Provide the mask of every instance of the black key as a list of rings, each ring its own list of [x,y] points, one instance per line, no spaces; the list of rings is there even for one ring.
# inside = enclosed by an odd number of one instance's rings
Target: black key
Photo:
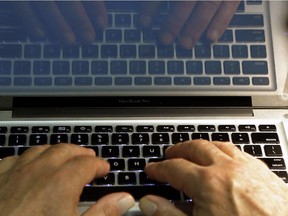
[[[0,146],[4,146],[6,142],[6,136],[5,135],[1,135],[0,133]]]
[[[123,58],[136,58],[136,46],[134,45],[121,45],[120,48],[120,57]]]
[[[157,49],[158,58],[173,58],[174,56],[174,48],[171,44],[170,46],[159,45],[158,44]]]
[[[137,126],[136,129],[137,132],[154,132],[154,126],[150,125],[145,125],[143,126]]]
[[[251,45],[250,47],[251,57],[254,58],[265,58],[267,57],[266,46],[264,45]]]
[[[118,174],[118,184],[123,185],[135,185],[136,183],[136,173],[130,172],[122,172]]]
[[[239,42],[265,42],[265,35],[264,30],[236,30],[235,33],[236,37],[236,41]]]
[[[95,132],[102,132],[111,133],[113,130],[112,126],[96,126],[95,128]]]
[[[125,157],[139,157],[140,155],[140,150],[139,146],[123,146],[122,151],[122,156]]]
[[[282,150],[280,145],[265,145],[264,148],[266,156],[283,156]]]
[[[15,155],[15,149],[12,147],[2,147],[0,151],[0,159],[2,159],[6,157]]]
[[[29,149],[31,147],[19,147],[18,151],[18,155],[22,155],[25,151]]]
[[[134,130],[133,126],[116,126],[116,132],[125,132],[130,133],[128,132],[133,132]]]
[[[95,134],[92,134],[92,138],[91,145],[107,145],[109,142],[109,137],[107,133],[99,133]]]
[[[172,143],[175,144],[181,142],[183,142],[189,140],[189,134],[187,133],[173,133],[172,136]]]
[[[29,145],[32,146],[36,145],[40,145],[47,144],[48,143],[48,139],[46,134],[34,134],[30,135]]]
[[[259,131],[270,131],[275,132],[276,130],[276,126],[274,125],[259,125]]]
[[[263,16],[264,15],[256,14],[235,14],[229,25],[231,27],[261,27],[264,25]]]
[[[178,127],[177,125],[177,130],[180,132],[191,132],[195,131],[195,126],[193,125],[179,125]]]
[[[1,28],[0,31],[0,42],[25,42],[27,38],[27,35],[23,28]],[[7,25],[7,23],[4,24]]]
[[[216,45],[212,47],[214,48],[213,49],[214,57],[219,58],[228,58],[230,57],[229,46],[227,45]]]
[[[157,132],[174,132],[175,131],[175,127],[172,125],[158,125],[157,128]]]
[[[186,64],[186,69],[187,74],[203,74],[203,65],[202,61],[187,61]]]
[[[161,162],[165,160],[167,158],[163,158],[159,157],[161,158],[157,157],[159,158],[149,158],[148,163],[157,162]],[[170,147],[167,145],[163,147],[163,152],[165,152],[166,149],[164,147],[168,147],[166,148]]]
[[[110,43],[114,42],[112,43],[117,42],[121,42],[122,40],[122,31],[119,29],[110,29],[106,30],[106,42],[112,42]]]
[[[119,147],[117,146],[103,146],[102,149],[102,157],[106,158],[113,157],[119,157]]]
[[[82,57],[85,58],[98,58],[98,45],[83,45],[82,48]]]
[[[220,43],[225,42],[229,43],[233,42],[233,34],[232,30],[225,30],[225,32],[224,32],[219,40]]]
[[[73,61],[72,64],[72,74],[75,75],[88,75],[89,73],[89,62],[87,61]]]
[[[149,74],[153,75],[158,74],[156,75],[165,74],[165,62],[163,61],[149,61]]]
[[[36,75],[50,75],[51,66],[50,61],[34,61],[33,68],[33,74]]]
[[[9,137],[9,141],[8,145],[11,146],[20,146],[20,145],[24,146],[26,145],[27,137],[26,135],[10,135]]]
[[[44,57],[47,58],[60,58],[60,49],[59,45],[45,45],[44,48]]]
[[[50,138],[50,144],[55,144],[64,143],[68,143],[68,135],[66,134],[52,134]]]
[[[115,26],[118,27],[130,27],[132,23],[132,19],[130,14],[116,14],[115,17]]]
[[[7,127],[0,127],[0,133],[7,133],[8,129]]]
[[[132,136],[132,144],[149,144],[150,139],[149,138],[149,134],[147,133],[133,133]]]
[[[266,61],[244,61],[242,62],[243,74],[251,74],[256,75],[260,74],[264,75],[268,74],[268,66]]]
[[[115,183],[115,174],[113,173],[108,173],[107,175],[101,178],[96,179],[95,182],[98,185],[114,185]],[[99,187],[94,187],[94,189],[97,188]]]
[[[131,43],[140,42],[141,38],[141,32],[137,29],[126,29],[124,32],[124,38],[125,42]]]
[[[159,33],[159,30],[152,29],[148,29],[148,30],[143,31],[143,40],[145,43],[154,42],[157,40],[157,37]]]
[[[66,58],[79,58],[80,52],[80,47],[77,45],[72,45],[68,46],[64,46],[62,50],[63,52],[63,57]]]
[[[91,66],[91,73],[94,75],[107,75],[108,73],[108,62],[106,61],[92,61]]]
[[[125,170],[125,163],[124,159],[108,159],[108,161],[110,165],[110,170],[112,171],[116,171]]]
[[[42,50],[40,45],[26,45],[24,51],[24,57],[27,58],[40,58],[41,56],[41,54]]]
[[[186,49],[178,45],[176,47],[176,57],[181,59],[183,58],[187,58],[191,59],[192,57],[192,49]]]
[[[233,45],[232,48],[232,57],[235,58],[248,58],[248,47],[245,45]]]
[[[205,64],[205,73],[210,75],[215,74],[216,74],[220,75],[222,72],[221,66],[221,62],[219,61],[206,61]]]
[[[102,45],[101,48],[101,57],[104,58],[117,58],[117,50],[118,50],[116,45]]]
[[[31,73],[31,62],[29,61],[15,61],[14,64],[14,69],[13,71],[14,75],[30,75]]]
[[[152,136],[152,143],[155,144],[169,144],[169,134],[167,133],[153,133]]]
[[[113,134],[112,135],[112,144],[128,144],[129,142],[129,135],[125,133],[115,133]]]
[[[70,133],[71,131],[71,127],[69,126],[54,126],[53,129],[53,133]]]
[[[252,142],[255,143],[264,143],[279,144],[279,139],[277,133],[253,133],[251,134],[252,140]]]
[[[258,158],[261,160],[270,168],[268,169],[278,169],[283,170],[281,169],[286,169],[286,166],[283,158]]]
[[[146,145],[144,146],[143,147],[143,156],[146,157],[159,157],[161,156],[160,147],[158,146],[154,146]]]
[[[155,185],[160,183],[156,181],[149,178],[146,173],[142,172],[140,172],[139,175],[139,180],[141,185]]]
[[[145,75],[146,73],[146,62],[144,61],[130,61],[129,66],[129,73],[132,75]]]
[[[180,192],[170,186],[166,185],[159,185],[155,186],[141,186],[133,187],[129,186],[109,187],[84,187],[82,194],[80,198],[81,201],[95,201],[101,198],[105,195],[115,192],[127,192],[129,193],[137,200],[141,199],[144,196],[150,194],[158,195],[170,200],[181,200],[181,196]],[[125,177],[125,175],[121,177]]]
[[[48,126],[33,126],[32,129],[32,133],[49,133],[50,131],[50,127]]]
[[[207,133],[193,133],[192,136],[192,140],[198,139],[209,140],[211,140],[209,138],[209,134]]]
[[[87,146],[85,147],[93,150],[94,150],[94,151],[97,157],[98,155],[99,157],[99,151],[98,147],[92,146]]]
[[[262,153],[261,147],[258,145],[245,145],[244,147],[244,151],[249,154],[253,156],[260,156],[264,155]]]
[[[235,125],[219,125],[218,128],[219,131],[231,132],[236,131],[236,129]]]
[[[28,133],[29,132],[29,128],[25,126],[23,127],[16,127],[18,126],[14,127],[15,126],[11,127],[10,132],[13,133]]]
[[[249,132],[252,131],[256,131],[256,126],[254,125],[239,125],[238,129],[240,130],[238,131],[245,131]]]
[[[168,61],[167,66],[167,70],[168,74],[173,75],[183,75],[184,73],[184,63],[181,61]]]
[[[75,126],[74,128],[74,132],[77,133],[91,133],[92,131],[92,127],[90,126]]]
[[[212,141],[217,141],[226,142],[230,141],[229,136],[227,133],[212,133]]]
[[[137,170],[141,170],[143,171],[146,165],[146,163],[145,159],[129,159],[128,162],[128,170],[130,171]]]
[[[7,61],[1,60],[0,63],[0,75],[10,75],[12,70],[12,65],[11,61]]]
[[[198,131],[208,132],[212,132],[216,130],[215,126],[213,125],[199,125],[198,127]]]
[[[195,48],[195,57],[198,58],[211,58],[211,46],[209,45],[196,45]]]
[[[111,61],[110,64],[110,73],[113,75],[126,75],[128,70],[127,69],[127,62],[125,61]]]
[[[240,65],[239,61],[224,61],[224,74],[230,75],[231,74],[240,74]]]
[[[20,58],[21,56],[22,49],[21,45],[9,44],[0,44],[0,58]]]
[[[89,140],[88,135],[89,134],[72,134],[71,137],[71,143],[81,145],[88,145]]]
[[[232,136],[232,142],[235,144],[248,144],[250,143],[248,134],[246,133],[233,133]]]
[[[154,58],[155,56],[155,47],[152,45],[140,45],[139,48],[139,57],[142,58]]]
[[[286,171],[273,171],[276,175],[282,179],[285,183],[288,183],[288,175]]]
[[[69,61],[54,61],[53,64],[53,74],[56,75],[68,75],[70,72],[70,65]]]

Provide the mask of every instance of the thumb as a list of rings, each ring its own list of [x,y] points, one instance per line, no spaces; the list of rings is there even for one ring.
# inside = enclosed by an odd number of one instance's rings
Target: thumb
[[[146,216],[187,216],[183,212],[176,208],[172,203],[165,199],[164,198],[152,195],[148,195],[144,197],[139,201],[139,206],[141,210],[145,215]]]
[[[135,202],[133,197],[129,194],[124,192],[121,192],[117,193],[113,193],[105,196],[100,199],[92,206],[86,211],[81,215],[83,216],[117,216],[121,215],[125,213],[133,206]]]

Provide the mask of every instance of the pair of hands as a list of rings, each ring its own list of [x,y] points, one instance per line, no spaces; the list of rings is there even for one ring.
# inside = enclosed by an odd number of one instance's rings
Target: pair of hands
[[[262,215],[274,215],[283,216],[288,214],[288,200],[287,196],[288,188],[285,183],[268,169],[264,163],[241,151],[231,143],[213,142],[202,140],[194,140],[172,146],[165,151],[167,160],[156,163],[151,163],[146,166],[145,171],[151,178],[163,182],[167,182],[193,199],[194,204],[193,215]],[[0,161],[0,204],[1,214],[10,216],[19,215],[37,215],[41,216],[50,215],[78,215],[78,204],[80,195],[84,186],[96,177],[101,177],[109,172],[109,164],[99,158],[95,157],[95,151],[71,144],[60,144],[53,146],[46,145],[29,149],[19,157],[15,156],[6,158]],[[116,216],[124,213],[133,206],[135,201],[131,195],[123,192],[110,194],[102,198],[82,215]],[[140,200],[140,207],[145,215],[162,216],[180,216],[186,215],[168,201],[163,198],[151,195],[147,195]]]
[[[73,1],[69,2],[65,1],[50,1],[44,2],[40,1],[30,2],[18,2],[13,4],[17,12],[19,13],[32,37],[41,38],[46,36],[47,32],[53,32],[60,41],[67,44],[73,44],[78,40],[87,43],[93,43],[97,34],[94,29],[103,29],[107,26],[108,20],[104,1]],[[197,42],[205,31],[208,39],[214,42],[218,40],[226,29],[234,14],[239,4],[240,0],[225,1],[215,0],[208,0],[202,1],[192,0],[190,1],[176,1],[171,3],[171,8],[160,30],[159,37],[160,42],[166,45],[171,44],[179,35],[179,43],[185,48],[192,48]],[[153,22],[162,1],[143,1],[140,9],[139,22],[141,27],[149,28]]]

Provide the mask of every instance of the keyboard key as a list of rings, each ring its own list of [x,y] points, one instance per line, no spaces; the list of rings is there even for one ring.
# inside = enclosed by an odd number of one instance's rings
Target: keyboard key
[[[36,75],[50,75],[51,66],[50,65],[50,61],[34,61],[33,66],[33,74]]]
[[[85,58],[98,58],[99,53],[98,52],[98,45],[82,45],[82,57]],[[98,35],[98,30],[97,33]]]
[[[71,131],[71,126],[54,126],[53,129],[53,133],[70,133]]]
[[[154,75],[166,74],[165,73],[165,62],[163,61],[149,61],[149,74]]]
[[[132,85],[132,77],[115,77],[114,83],[116,84],[114,85],[124,86],[128,86]]]
[[[108,62],[106,61],[92,61],[91,66],[91,73],[94,75],[107,75],[108,73]]]
[[[283,158],[258,158],[261,160],[270,168],[268,169],[279,169],[281,170],[286,169],[286,166]]]
[[[208,133],[193,133],[192,136],[192,140],[199,139],[208,140],[209,141],[210,140],[209,135]]]
[[[179,125],[178,127],[177,125],[177,130],[180,132],[194,132],[195,130],[195,126],[193,125]]]
[[[37,86],[51,86],[53,82],[52,78],[50,77],[35,77],[34,80],[34,85]]]
[[[128,159],[128,170],[130,171],[137,170],[141,170],[143,171],[146,165],[146,163],[145,159]]]
[[[134,131],[134,127],[130,125],[126,126],[116,126],[116,132],[133,132]]]
[[[118,184],[123,185],[135,185],[136,183],[136,173],[132,172],[120,172],[122,173],[118,173]]]
[[[129,144],[129,135],[125,133],[115,133],[113,134],[112,135],[112,144],[119,144],[117,145],[125,144]]]
[[[191,85],[192,83],[191,78],[189,77],[174,77],[174,84],[177,85]]]
[[[139,174],[139,180],[141,185],[155,185],[160,183],[156,181],[149,178],[146,174],[147,173],[141,172]]]
[[[68,143],[68,135],[66,134],[52,134],[50,138],[50,144],[55,144],[64,143]]]
[[[230,83],[230,78],[228,77],[214,77],[213,80],[213,84],[216,85],[221,85],[219,86],[223,85],[227,85],[225,86],[230,85],[231,81]]]
[[[144,61],[130,61],[129,66],[129,73],[132,75],[145,75],[146,73],[146,62]]]
[[[112,85],[113,80],[112,79],[111,77],[96,77],[94,81],[95,83],[95,85],[104,86],[108,86]]]
[[[239,125],[238,127],[239,131],[248,131],[246,132],[252,131],[256,131],[256,126],[254,125]]]
[[[142,58],[155,58],[155,47],[152,45],[139,45],[139,57]]]
[[[22,49],[21,45],[11,44],[0,44],[0,58],[20,58],[22,53]]]
[[[238,42],[265,42],[265,37],[264,30],[235,30],[236,40]]]
[[[152,136],[152,143],[155,144],[169,144],[169,134],[167,133],[153,133]]]
[[[214,125],[199,125],[198,127],[198,131],[203,132],[214,132],[216,129]]]
[[[143,148],[143,156],[146,157],[160,157],[161,155],[160,147],[158,146],[152,145],[154,146],[148,145],[144,145]]]
[[[158,125],[157,127],[157,131],[160,132],[174,132],[175,131],[175,127],[172,125]]]
[[[136,56],[137,53],[136,52],[136,46],[134,45],[121,45],[120,48],[120,57],[123,58],[136,58],[137,54]]]
[[[1,28],[0,31],[0,42],[25,42],[27,38],[27,35],[23,28]],[[4,24],[7,25],[7,23]],[[11,18],[10,16],[9,18]],[[1,18],[2,20],[2,17]]]
[[[12,70],[12,65],[11,61],[7,61],[1,60],[0,63],[0,75],[10,75]]]
[[[95,132],[102,132],[111,133],[113,130],[112,126],[95,126]]]
[[[280,145],[265,145],[264,148],[266,156],[283,156],[282,150]]]
[[[135,77],[134,81],[135,85],[152,85],[152,78],[150,77]]]
[[[259,125],[259,131],[270,131],[275,132],[276,130],[276,126],[274,125]]]
[[[110,166],[110,170],[113,171],[121,171],[125,170],[125,163],[124,159],[108,159],[107,161],[109,162]]]
[[[33,126],[32,129],[32,133],[49,133],[50,131],[50,127],[48,126]]]
[[[203,66],[202,61],[187,61],[186,64],[186,73],[189,74],[203,74]]]
[[[118,50],[116,45],[102,45],[101,48],[101,57],[104,58],[117,58],[117,50]]]
[[[228,43],[232,43],[233,41],[233,34],[232,30],[225,30],[225,32],[224,32],[219,40],[220,43],[224,43],[224,42]]]
[[[32,78],[30,77],[18,77],[14,78],[14,85],[17,86],[31,86],[32,84]]]
[[[70,65],[68,61],[54,61],[53,64],[53,74],[56,75],[68,75],[70,72]]]
[[[107,175],[101,178],[96,179],[95,182],[98,185],[114,185],[115,183],[115,174],[113,173],[108,173]]]
[[[15,61],[14,64],[14,69],[13,71],[14,75],[30,75],[31,73],[31,62],[29,61]]]
[[[95,134],[92,134],[92,140],[91,145],[107,145],[109,142],[109,137],[107,133],[99,133]]]
[[[183,142],[189,140],[189,134],[187,133],[173,133],[172,136],[172,143],[175,144],[181,142]]]
[[[13,133],[28,133],[29,131],[29,127],[23,126],[18,126],[20,127],[16,126],[12,126],[14,127],[11,127],[10,132]]]
[[[250,142],[249,135],[246,133],[233,133],[232,136],[232,142],[235,144],[249,144]]]
[[[147,133],[133,133],[132,136],[132,144],[149,144],[150,139],[149,138],[149,134]]]
[[[217,45],[213,46],[214,59],[215,58],[229,58],[230,56],[229,46],[227,45]]]
[[[62,50],[63,54],[63,58],[79,58],[80,54],[80,47],[77,45],[70,45],[68,46],[64,46]]]
[[[140,42],[141,38],[141,34],[140,30],[136,29],[126,29],[124,32],[124,41],[128,43],[133,43]]]
[[[265,61],[244,61],[242,62],[243,74],[261,74],[268,74],[268,69],[267,62]]]
[[[232,75],[236,74],[234,75],[240,74],[240,65],[239,61],[224,61],[224,74],[228,75]]]
[[[89,134],[72,134],[71,137],[71,143],[81,145],[88,145],[89,140],[88,135]]]
[[[8,129],[7,127],[0,127],[0,134],[7,133]]]
[[[16,135],[10,135],[9,137],[9,141],[8,145],[11,146],[25,146],[27,141],[27,136],[25,135],[18,135],[14,134]]]
[[[6,157],[15,155],[15,151],[14,147],[3,147],[2,149],[1,147],[0,155],[0,159],[2,159]]]
[[[167,70],[168,74],[173,75],[183,75],[184,73],[184,63],[181,61],[168,61],[167,66]]]
[[[235,58],[248,58],[248,47],[245,45],[233,45],[232,48],[232,57]]]
[[[266,58],[267,56],[266,49],[265,45],[251,45],[250,48],[251,57],[254,58]]]
[[[125,157],[139,157],[140,155],[140,150],[139,146],[123,146],[122,151],[122,156]]]
[[[245,86],[250,85],[250,79],[247,77],[233,77],[233,84],[236,85],[241,85]]]
[[[270,82],[268,77],[253,77],[252,79],[252,83],[253,85],[257,85],[262,86],[269,85]]]
[[[6,142],[6,136],[1,134],[0,135],[0,146],[4,146]],[[0,159],[1,159],[1,158],[0,157]]]
[[[252,142],[255,143],[262,143],[267,144],[265,143],[269,144],[267,143],[276,144],[277,144],[281,143],[279,141],[278,134],[276,133],[252,133],[251,136],[252,138]]]
[[[44,58],[60,58],[60,49],[59,45],[45,45],[44,48]]]
[[[39,145],[43,145],[48,143],[48,138],[46,134],[33,134],[31,135],[30,136],[29,145],[32,146]]]
[[[262,153],[261,147],[258,145],[245,145],[244,148],[244,152],[245,152],[253,156],[260,156],[264,155]]]
[[[224,132],[224,131],[227,132],[231,132],[236,131],[236,126],[234,125],[219,125],[218,128],[218,130]]]
[[[236,14],[231,21],[229,25],[229,27],[262,27],[264,26],[263,15],[259,14]]]
[[[25,45],[24,52],[24,57],[27,58],[39,58],[41,57],[42,49],[40,45]]]
[[[276,175],[282,179],[285,183],[288,183],[288,175],[286,171],[273,171]]]
[[[72,74],[75,75],[88,75],[89,73],[89,62],[87,61],[73,61],[72,64]]]
[[[211,47],[208,45],[196,45],[195,48],[195,57],[198,58],[211,58]]]
[[[172,78],[170,77],[155,77],[154,79],[154,83],[155,85],[164,86],[172,85]]]
[[[212,133],[212,141],[230,142],[228,141],[230,141],[229,135],[226,133]]]
[[[110,73],[113,75],[123,75],[127,74],[128,70],[127,69],[127,62],[125,61],[111,61],[110,66]]]
[[[119,29],[110,29],[106,30],[106,42],[112,43],[121,42],[122,40],[122,31]]]
[[[154,132],[154,126],[152,125],[144,125],[142,126],[137,126],[136,129],[137,132]]]
[[[118,27],[130,27],[132,23],[132,19],[130,14],[115,14],[115,26]]]
[[[173,58],[174,56],[174,46],[170,45],[171,46],[158,45],[157,48],[157,52],[158,58]]]
[[[178,45],[176,47],[176,57],[182,59],[182,58],[186,58],[191,59],[193,55],[192,53],[192,49],[186,49]]]
[[[119,157],[120,153],[119,150],[119,146],[103,146],[102,149],[102,157],[106,158]]]
[[[70,77],[56,77],[54,81],[54,84],[57,86],[71,86],[72,84],[72,78]]]
[[[211,85],[211,78],[209,77],[194,77],[193,81],[195,85],[206,85],[204,86],[208,85]]]

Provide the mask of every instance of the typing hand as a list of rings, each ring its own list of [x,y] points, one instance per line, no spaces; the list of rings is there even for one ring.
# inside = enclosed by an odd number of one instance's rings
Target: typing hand
[[[192,0],[190,1],[176,1],[171,4],[170,10],[160,30],[159,38],[161,43],[167,45],[171,44],[179,35],[179,43],[185,48],[192,48],[198,41],[203,33],[206,32],[207,38],[213,42],[216,42],[222,35],[229,24],[239,4],[239,0],[226,1],[216,0]],[[142,27],[148,27],[153,23],[153,19],[156,15],[157,9],[163,1],[151,2],[143,1],[139,20]]]
[[[234,145],[230,143],[214,142],[213,143],[202,140],[195,140],[176,145],[166,150],[166,156],[168,160],[161,162],[148,164],[144,171],[153,179],[163,182],[167,182],[179,190],[183,191],[187,196],[191,197],[194,203],[193,216],[212,215],[254,215],[269,216],[274,215],[281,216],[288,215],[288,187],[283,181],[270,171],[264,163],[241,151]],[[140,207],[146,215],[161,215],[170,216],[175,215],[179,216],[186,215],[177,209],[170,203],[162,198],[150,195],[143,198],[140,202]]]
[[[62,43],[69,44],[75,43],[77,40],[85,43],[92,43],[97,35],[94,29],[104,28],[107,24],[107,16],[104,2],[100,1],[82,1],[84,2],[76,1],[30,1],[22,1],[18,2],[11,2],[16,11],[20,16],[29,33],[32,37],[37,39],[51,36]]]
[[[109,170],[109,164],[96,157],[94,151],[71,144],[59,144],[51,147],[48,145],[32,148],[24,152],[20,157],[16,156],[5,158],[0,161],[0,203],[1,215],[7,215],[12,216],[16,215],[27,216],[33,215],[42,216],[48,216],[55,215],[68,216],[79,215],[77,207],[80,195],[84,186],[96,177],[100,177],[106,174]],[[121,215],[129,209],[134,204],[134,200],[131,195],[123,192],[112,194],[105,196],[83,213],[83,216],[97,215],[102,216],[116,216]]]

